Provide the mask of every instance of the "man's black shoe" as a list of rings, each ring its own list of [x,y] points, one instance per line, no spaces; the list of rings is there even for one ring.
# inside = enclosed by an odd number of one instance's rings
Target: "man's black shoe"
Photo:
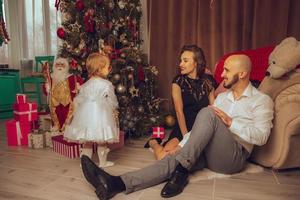
[[[113,189],[114,187],[111,183],[101,176],[98,176],[100,182],[101,182],[96,189],[95,193],[99,199],[100,200],[106,200],[110,199],[116,195],[119,191]]]
[[[146,143],[144,146],[144,148],[150,148],[149,142],[152,140],[156,140],[158,144],[161,144],[162,140],[161,138],[150,138]]]
[[[177,195],[181,193],[188,182],[188,173],[180,172],[179,170],[175,170],[172,175],[172,176],[163,188],[161,192],[161,196],[165,198],[169,198]]]
[[[88,157],[84,155],[82,155],[81,160],[81,164],[83,172],[84,175],[87,181],[96,189],[96,193],[99,199],[104,200],[112,198],[115,195],[120,192],[120,191],[115,188],[112,179],[113,176],[110,175],[100,168]]]

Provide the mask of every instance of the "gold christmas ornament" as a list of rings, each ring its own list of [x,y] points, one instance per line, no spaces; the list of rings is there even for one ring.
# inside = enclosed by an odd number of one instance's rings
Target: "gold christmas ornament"
[[[165,124],[169,127],[173,127],[175,125],[176,121],[173,115],[167,115],[165,118]]]
[[[140,113],[144,113],[144,107],[143,106],[139,106],[138,109],[139,114]]]
[[[134,97],[138,97],[139,91],[139,89],[138,89],[133,86],[134,87],[130,87],[129,90],[129,91],[133,98]]]
[[[118,85],[117,85],[116,89],[117,93],[122,94],[126,92],[126,89],[124,85],[120,84]]]
[[[117,82],[117,80],[118,82],[121,78],[120,74],[116,73],[118,74],[114,74],[113,76],[113,80]]]

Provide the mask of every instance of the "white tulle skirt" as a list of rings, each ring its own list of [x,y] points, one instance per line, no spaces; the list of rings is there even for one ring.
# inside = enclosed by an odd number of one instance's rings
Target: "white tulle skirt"
[[[70,125],[67,125],[64,132],[64,138],[70,141],[76,141],[82,143],[87,142],[108,143],[112,143],[119,142],[119,129],[113,115],[113,110],[110,105],[102,104],[97,101],[86,100],[81,103],[75,111]]]

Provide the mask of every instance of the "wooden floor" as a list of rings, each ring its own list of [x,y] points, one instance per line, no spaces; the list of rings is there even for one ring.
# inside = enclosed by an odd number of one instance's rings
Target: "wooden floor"
[[[4,120],[0,120],[0,199],[30,200],[93,200],[97,199],[91,186],[85,180],[79,166],[79,159],[69,159],[53,152],[49,149],[35,150],[24,147],[8,147],[6,144],[6,137]],[[205,200],[267,200],[300,200],[300,169],[290,170],[278,173],[265,168],[264,172],[253,174],[248,174],[240,175],[228,178],[221,178],[210,180],[199,181],[191,183],[186,187],[183,193],[172,199]],[[117,175],[146,166],[154,162],[153,155],[147,150],[142,148],[145,139],[143,140],[131,140],[131,143],[126,145],[122,150],[111,152],[110,159],[114,161],[116,165],[106,170],[115,175]],[[160,194],[163,184],[127,195],[120,193],[112,199],[121,200],[152,200],[161,199]]]

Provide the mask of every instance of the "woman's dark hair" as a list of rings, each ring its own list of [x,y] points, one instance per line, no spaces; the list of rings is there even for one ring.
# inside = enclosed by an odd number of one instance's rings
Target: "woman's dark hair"
[[[197,64],[197,76],[200,77],[201,77],[204,72],[205,72],[206,62],[205,56],[203,50],[199,47],[196,45],[184,45],[181,50],[180,54],[181,56],[184,51],[189,51],[194,53],[194,60]]]

